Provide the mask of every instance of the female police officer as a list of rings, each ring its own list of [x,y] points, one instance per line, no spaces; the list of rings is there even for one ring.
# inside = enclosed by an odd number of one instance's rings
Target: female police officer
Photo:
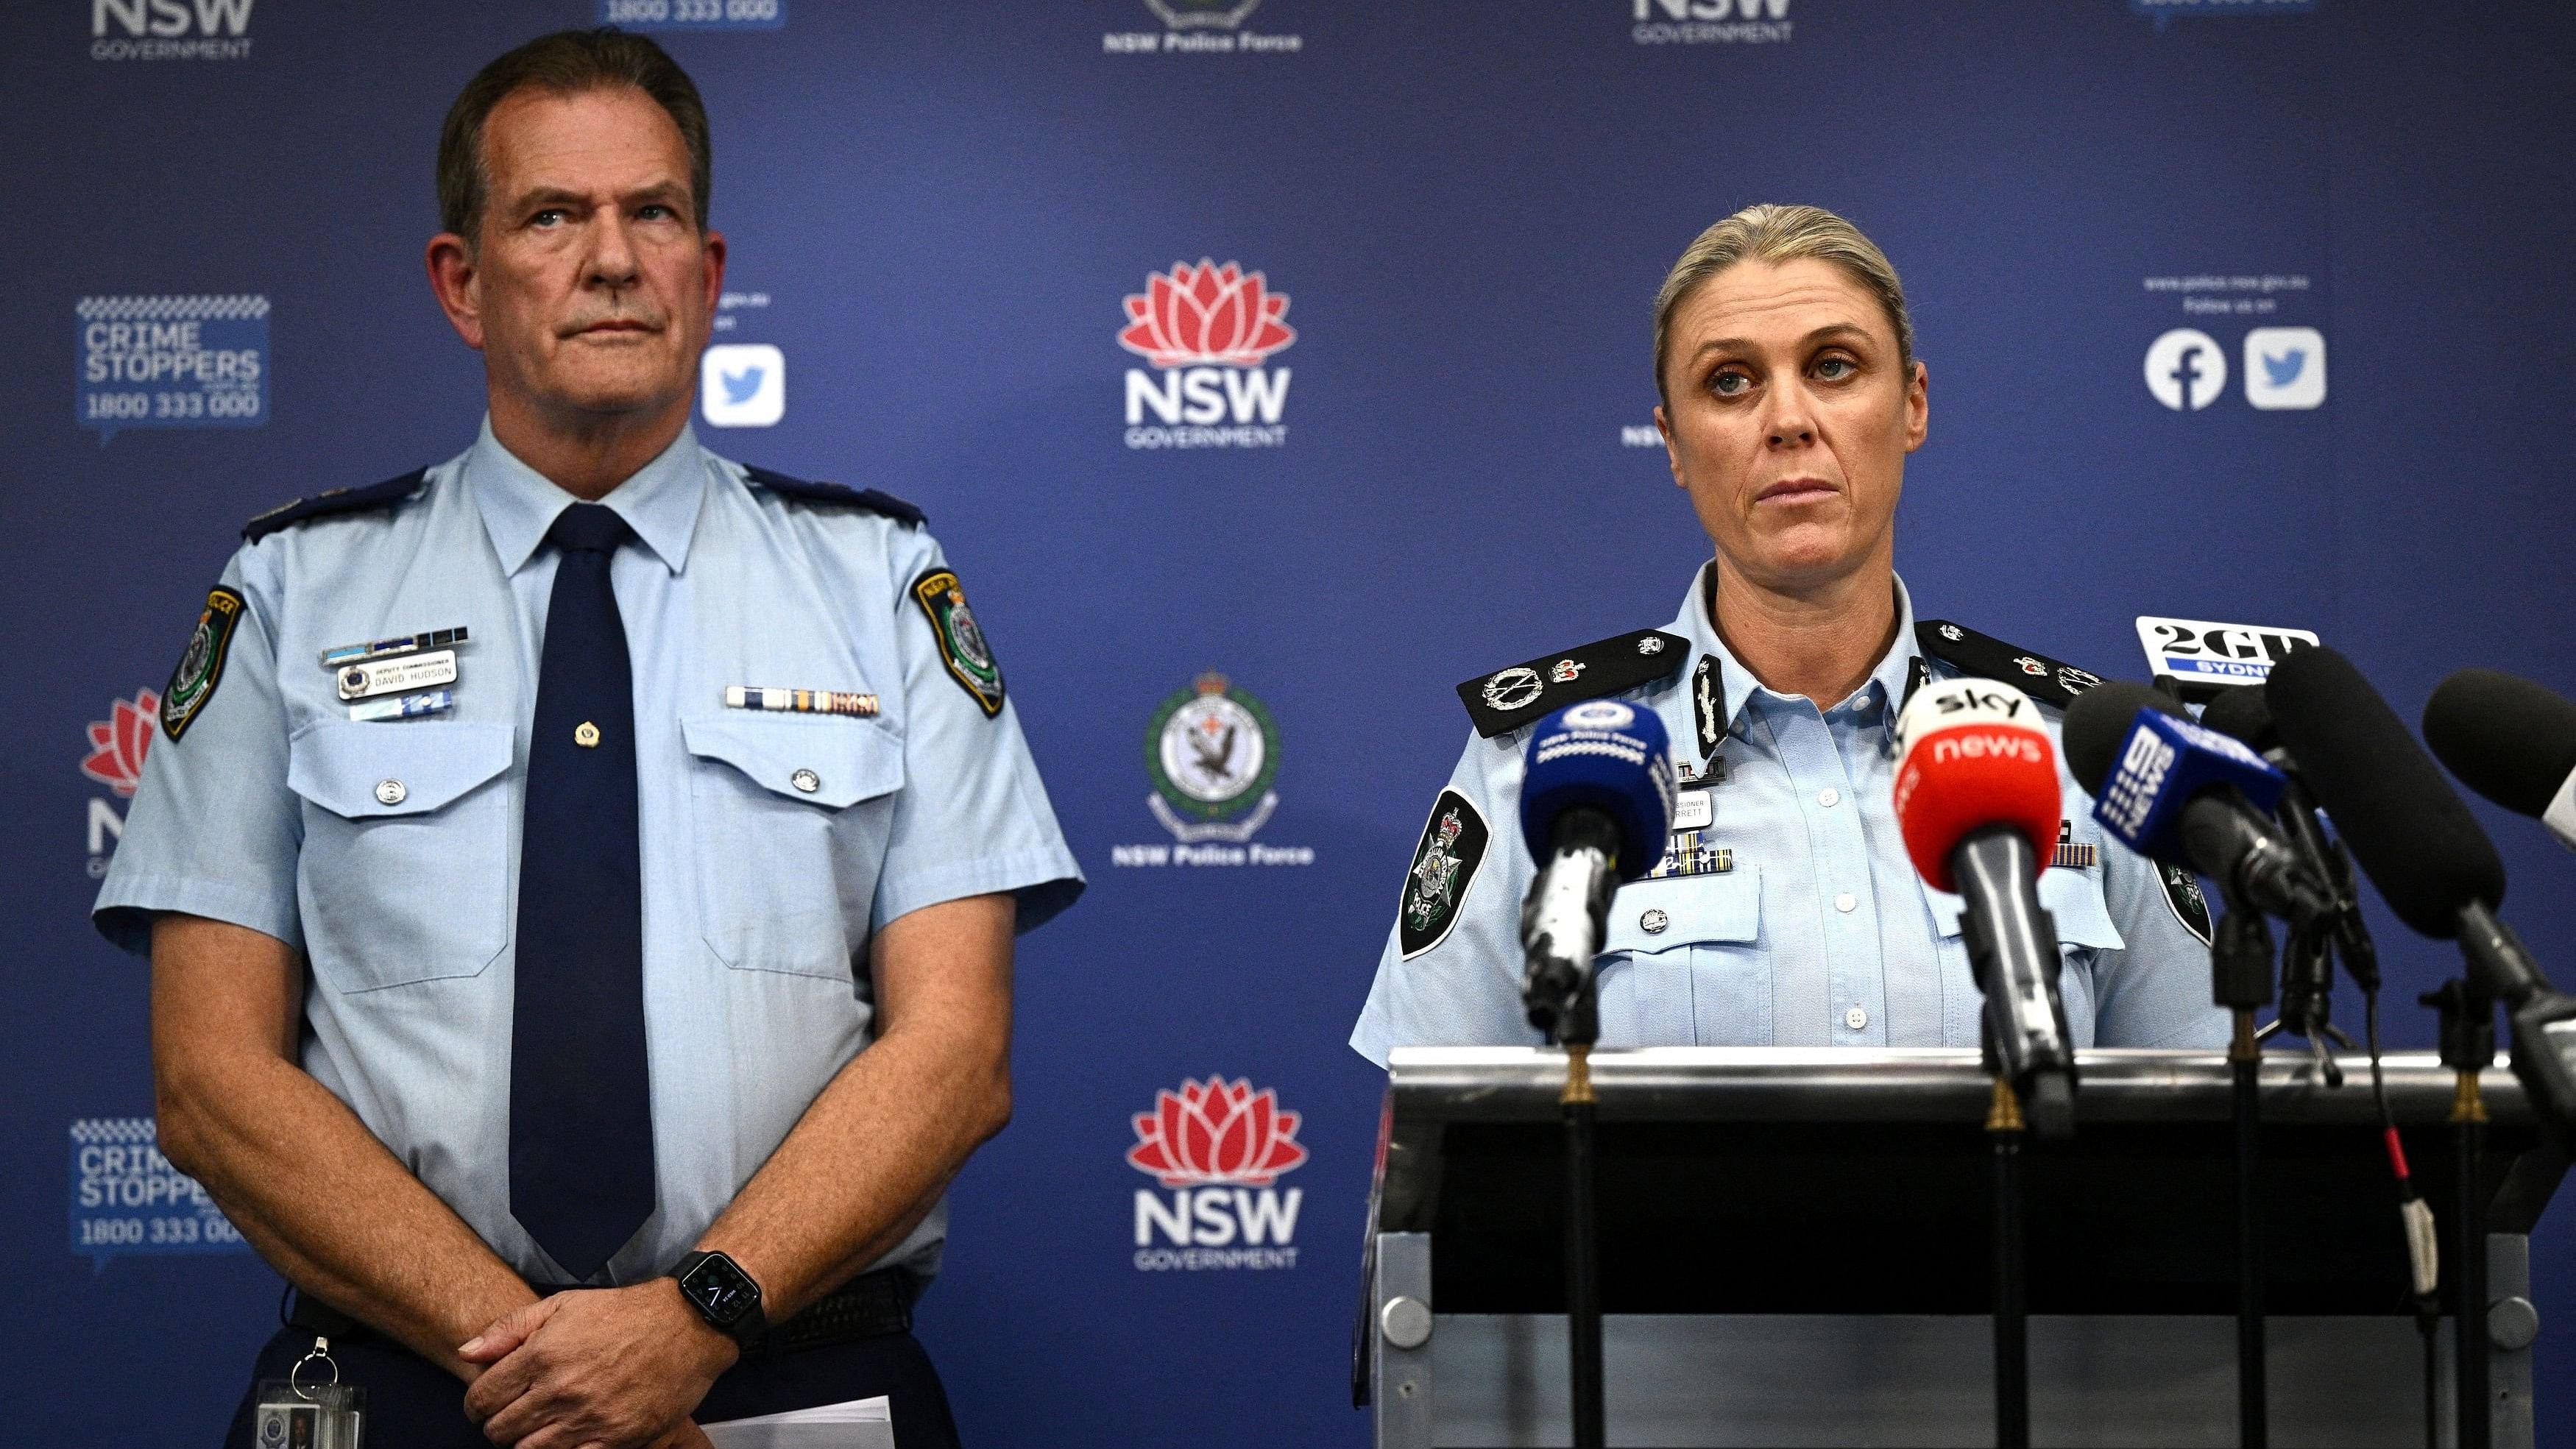
[[[1893,565],[1893,527],[1906,458],[1927,436],[1927,385],[1898,278],[1880,249],[1846,220],[1815,207],[1755,205],[1710,227],[1686,249],[1661,288],[1654,313],[1658,416],[1672,471],[1714,545],[1670,625],[1538,657],[1460,686],[1477,731],[1427,821],[1353,1046],[1381,1065],[1396,1045],[1532,1043],[1520,1006],[1517,915],[1535,866],[1515,841],[1525,728],[1567,702],[1615,694],[1658,711],[1670,733],[1682,782],[1672,847],[1656,871],[1615,896],[1598,976],[1603,1044],[1976,1046],[1980,1003],[1959,938],[1959,900],[1923,884],[1909,863],[1892,813],[1888,732],[1913,685],[1968,673],[2006,679],[2041,703],[2049,723],[2095,676],[1947,622],[1920,622]],[[2062,843],[2040,886],[2064,950],[2063,999],[2077,1045],[2218,1045],[2228,1021],[2209,1001],[2207,910],[2188,874],[2166,872],[2096,833],[2085,794],[2065,779]]]

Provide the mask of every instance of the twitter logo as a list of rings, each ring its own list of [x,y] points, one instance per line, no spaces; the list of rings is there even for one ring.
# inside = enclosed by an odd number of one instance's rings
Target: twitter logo
[[[783,419],[785,402],[785,365],[783,351],[770,344],[725,344],[707,347],[701,362],[701,408],[708,424],[717,427],[768,427]]]
[[[2273,327],[2252,329],[2244,339],[2244,373],[2247,403],[2260,410],[2313,409],[2323,404],[2326,394],[2325,339],[2317,329],[2300,327]]]

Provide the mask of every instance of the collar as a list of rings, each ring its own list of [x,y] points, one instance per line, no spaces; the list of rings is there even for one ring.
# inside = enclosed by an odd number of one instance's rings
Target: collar
[[[556,518],[578,499],[534,470],[497,441],[487,415],[461,470],[506,574],[515,574],[533,557]],[[672,444],[598,501],[617,511],[644,544],[674,574],[683,569],[707,488],[706,467],[692,428],[685,425]]]
[[[1702,659],[1715,660],[1723,694],[1727,733],[1733,733],[1742,714],[1757,698],[1787,704],[1792,698],[1768,689],[1743,666],[1719,638],[1706,606],[1715,563],[1712,559],[1697,571],[1670,631],[1692,641],[1692,657],[1684,677],[1685,685],[1695,681]],[[1915,613],[1901,576],[1893,576],[1897,617],[1896,638],[1855,693],[1824,713],[1877,708],[1883,725],[1892,725],[1894,712],[1906,697],[1908,678],[1920,653],[1915,638]]]

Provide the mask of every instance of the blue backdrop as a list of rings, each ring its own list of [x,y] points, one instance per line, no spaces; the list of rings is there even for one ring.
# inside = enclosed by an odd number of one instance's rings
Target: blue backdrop
[[[145,969],[95,938],[85,914],[148,734],[133,710],[167,675],[242,519],[295,494],[373,480],[459,452],[481,412],[480,366],[437,315],[421,274],[438,118],[482,61],[547,28],[655,14],[707,95],[716,139],[715,221],[733,241],[723,343],[726,417],[783,408],[774,427],[700,427],[719,452],[920,501],[973,591],[1092,891],[1022,949],[1018,1118],[960,1179],[951,1257],[922,1327],[975,1444],[1358,1444],[1343,1377],[1379,1076],[1341,1044],[1365,992],[1415,834],[1467,731],[1451,683],[1541,651],[1663,621],[1707,544],[1650,445],[1649,297],[1688,238],[1748,201],[1811,200],[1853,216],[1903,270],[1931,371],[1932,436],[1911,467],[1898,559],[1921,607],[2113,676],[2145,672],[2131,620],[2152,613],[2309,628],[2346,650],[2410,717],[2443,674],[2482,662],[2576,692],[2564,429],[2576,406],[2570,12],[2563,5],[2367,5],[2354,0],[1557,0],[1553,3],[1099,0],[961,6],[922,0],[611,0],[351,6],[287,0],[34,0],[0,10],[7,489],[0,491],[0,617],[6,617],[6,1117],[0,1219],[22,1289],[6,1329],[18,1443],[210,1443],[272,1318],[279,1282],[150,1155]],[[1192,1268],[1139,1209],[1135,1115],[1211,1076],[1274,1092],[1306,1157],[1261,1189],[1299,1206],[1285,1253]],[[1148,771],[1148,723],[1203,670],[1221,672],[1276,723],[1276,806],[1241,865],[1170,863]],[[1158,416],[1168,372],[1118,340],[1152,274],[1206,259],[1259,272],[1295,339],[1195,384],[1270,389],[1207,435]],[[2571,865],[2536,828],[2480,807],[2519,881],[2507,913],[2563,981],[2576,977]],[[2431,1044],[2413,999],[2455,964],[2381,914],[2395,1045]],[[2542,1336],[2543,1443],[2576,1446],[2576,1334]],[[2535,1246],[2543,1322],[2576,1303],[2576,1225],[2562,1204]],[[2306,327],[2316,373],[2248,388],[2248,331]],[[2142,360],[2178,328],[2199,372],[2225,362],[2225,385],[2159,402]]]

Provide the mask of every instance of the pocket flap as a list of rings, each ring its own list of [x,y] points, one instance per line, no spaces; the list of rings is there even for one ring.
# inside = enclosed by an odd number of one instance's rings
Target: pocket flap
[[[680,722],[686,747],[692,755],[727,764],[755,783],[785,798],[836,810],[899,788],[905,775],[900,744],[879,727],[862,721],[827,717],[778,719],[731,714],[685,717]]]
[[[2090,870],[2050,869],[2043,872],[2038,883],[2041,903],[2050,912],[2061,944],[2116,950],[2125,948],[2125,941],[2112,922],[2103,899],[2098,866]],[[1943,937],[1958,937],[1964,901],[1958,895],[1939,891],[1925,883],[1921,889]]]
[[[513,759],[514,730],[507,724],[430,720],[400,723],[323,720],[306,727],[291,738],[288,784],[299,795],[344,818],[415,815],[437,810],[508,769]]]
[[[1759,936],[1760,877],[1758,867],[1744,866],[1722,874],[1635,881],[1621,888],[1612,899],[1604,949],[1610,952],[1655,953],[1698,942],[1754,942]]]

